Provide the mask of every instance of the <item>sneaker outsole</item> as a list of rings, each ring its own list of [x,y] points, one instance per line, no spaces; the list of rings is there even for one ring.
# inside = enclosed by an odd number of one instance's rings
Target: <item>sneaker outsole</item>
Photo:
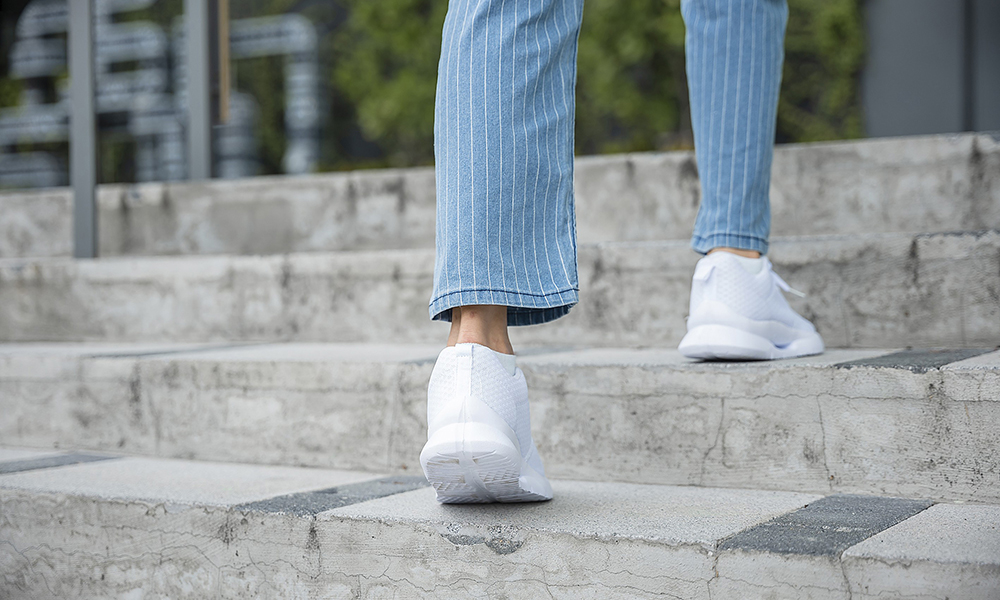
[[[420,463],[427,479],[437,492],[437,500],[442,503],[536,502],[552,499],[551,486],[544,476],[534,471],[523,459],[518,450],[503,433],[485,424],[471,422],[445,426],[434,433],[425,445],[420,455]]]
[[[695,327],[686,334],[677,349],[686,357],[707,360],[769,360],[790,358],[820,354],[824,351],[824,343],[817,332],[803,332],[803,336],[780,348],[766,338],[730,326],[707,324]]]

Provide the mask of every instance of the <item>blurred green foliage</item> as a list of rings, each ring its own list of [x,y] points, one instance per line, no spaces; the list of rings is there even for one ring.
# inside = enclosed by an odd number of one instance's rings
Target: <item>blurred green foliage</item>
[[[789,20],[786,32],[785,51],[786,56],[779,104],[777,136],[780,142],[801,142],[858,138],[864,135],[860,103],[859,80],[865,57],[865,35],[861,0],[789,0]]]
[[[447,0],[231,0],[232,19],[298,12],[310,18],[317,30],[321,65],[325,71],[321,171],[367,167],[429,165],[433,163],[433,111],[437,67]],[[692,143],[684,65],[684,29],[679,0],[586,0],[579,44],[575,143],[577,154],[586,154],[690,148]],[[858,82],[865,55],[862,0],[789,0],[789,19],[785,43],[786,55],[778,115],[777,142],[793,142],[863,137]],[[256,134],[261,174],[279,173],[285,148],[283,59],[277,56],[235,61],[232,68],[234,89],[254,96],[258,111]],[[134,173],[132,142],[118,135],[105,134],[101,146],[101,181],[127,181]],[[151,20],[169,31],[183,10],[183,0],[160,0],[145,9],[122,14],[120,20]],[[0,76],[0,107],[17,105],[21,87],[20,82]]]
[[[691,147],[692,141],[684,67],[684,25],[680,13],[680,0],[586,0],[579,43],[576,136],[576,153],[587,154]],[[446,0],[348,0],[349,15],[337,42],[332,81],[355,104],[360,130],[398,165],[430,164],[432,160],[433,95]],[[786,53],[776,139],[784,143],[862,137],[858,81],[865,53],[861,0],[789,0],[790,13],[786,42]]]
[[[0,108],[17,106],[20,101],[20,97],[23,86],[19,80],[8,78],[10,77],[0,77]]]
[[[441,32],[448,3],[443,0],[345,0],[348,16],[343,28],[337,35],[332,79],[334,86],[354,104],[360,129],[366,137],[378,144],[391,164],[400,166],[431,163],[433,159],[433,113],[437,66],[441,43]]]

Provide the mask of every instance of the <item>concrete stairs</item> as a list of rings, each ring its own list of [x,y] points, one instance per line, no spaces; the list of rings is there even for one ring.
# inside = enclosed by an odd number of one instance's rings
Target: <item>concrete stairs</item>
[[[435,504],[416,463],[425,435],[425,385],[447,327],[426,320],[433,259],[433,173],[428,169],[102,188],[102,248],[109,257],[87,262],[68,259],[67,192],[0,193],[0,546],[0,597],[369,597],[1000,598],[1000,245],[1000,143],[991,135],[971,134],[785,147],[777,151],[773,192],[776,234],[771,257],[783,278],[809,296],[792,304],[816,323],[831,349],[819,357],[764,363],[695,363],[678,355],[694,261],[685,241],[698,204],[697,173],[689,152],[581,158],[576,169],[582,303],[551,326],[518,328],[513,335],[531,391],[533,430],[556,492],[555,501],[535,506],[447,507]]]
[[[377,341],[430,342],[447,336],[443,324],[429,322],[427,308],[432,283],[433,250],[296,253],[261,257],[242,256],[122,258],[81,261],[66,259],[0,259],[0,341]],[[952,233],[815,236],[776,240],[770,255],[779,273],[794,287],[808,294],[805,299],[792,299],[793,307],[815,322],[829,347],[994,346],[1000,338],[1000,230]],[[563,343],[608,346],[676,346],[683,335],[691,275],[697,257],[683,241],[663,242],[612,242],[580,247],[581,302],[568,316],[547,327],[514,330],[515,342],[541,344],[557,338]]]
[[[73,454],[36,456],[24,451],[0,449],[0,535],[6,543],[0,545],[0,595],[12,598],[88,597],[339,598],[421,597],[426,598],[834,598],[873,599],[886,597],[992,599],[1000,588],[1000,507],[852,495],[823,495],[744,489],[556,481],[552,502],[518,506],[440,506],[422,478],[386,476],[368,472]]]
[[[534,432],[549,475],[582,480],[754,488],[819,493],[861,493],[1000,504],[1000,459],[994,451],[1000,444],[1000,350],[831,350],[821,356],[775,362],[739,363],[694,363],[673,350],[612,348],[579,350],[533,348],[522,351],[519,362],[531,387]],[[371,470],[396,474],[420,474],[416,459],[426,437],[426,385],[438,347],[364,344],[267,344],[224,347],[0,344],[0,394],[6,401],[0,418],[0,437],[4,443],[35,447],[65,447],[181,458]]]
[[[105,185],[99,187],[100,255],[271,254],[293,252],[433,248],[434,236],[434,170],[428,169],[376,170],[297,177],[266,177],[224,181]],[[776,149],[771,192],[774,233],[786,236],[980,230],[1000,227],[1000,139],[994,134],[960,134],[782,146]],[[577,159],[574,173],[578,237],[581,244],[615,241],[652,241],[689,238],[698,206],[700,190],[693,152],[669,152],[586,157]],[[71,191],[61,188],[0,194],[0,258],[71,256]]]

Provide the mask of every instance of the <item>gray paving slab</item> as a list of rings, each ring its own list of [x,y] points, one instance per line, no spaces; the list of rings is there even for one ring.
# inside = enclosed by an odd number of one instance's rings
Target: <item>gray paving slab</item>
[[[950,563],[968,563],[1000,566],[1000,506],[990,505],[940,503],[847,549],[845,557],[868,558],[884,561],[928,561]]]
[[[200,350],[190,353],[178,352],[167,355],[151,356],[152,359],[173,360],[193,360],[239,362],[312,362],[367,363],[377,362],[390,363],[423,363],[435,360],[444,344],[398,344],[321,343],[312,343],[267,343]]]
[[[909,370],[916,373],[923,373],[933,369],[938,369],[947,365],[994,352],[994,348],[974,348],[972,349],[908,349],[885,355],[871,357],[842,362],[834,365],[839,368],[868,367],[884,367]]]
[[[961,371],[964,370],[981,370],[1000,371],[1000,351],[993,351],[988,353],[984,353],[967,359],[948,364],[943,368],[947,370]]]
[[[242,344],[194,343],[171,342],[161,343],[121,342],[74,342],[46,342],[0,343],[0,357],[23,357],[54,356],[77,357],[151,356],[158,354],[170,354],[205,350],[214,348],[238,346]]]
[[[548,502],[523,505],[441,505],[434,500],[435,492],[429,488],[340,508],[321,514],[320,518],[376,519],[381,521],[437,524],[466,535],[472,530],[487,532],[498,524],[513,528],[562,533],[601,539],[632,539],[653,541],[673,546],[696,545],[714,551],[717,542],[737,532],[817,500],[820,496],[787,492],[567,481],[553,481],[554,500]]]
[[[848,361],[876,358],[896,350],[874,349],[830,349],[820,355],[773,361],[702,361],[687,358],[674,348],[591,348],[558,350],[554,349],[524,356],[519,353],[518,363],[528,366],[544,365],[575,366],[606,366],[611,365],[626,366],[675,367],[694,368],[701,367],[718,371],[727,371],[741,369],[773,370],[777,368],[800,367],[824,367]]]
[[[47,455],[4,462],[0,462],[0,475],[72,465],[110,460],[121,458],[115,456],[82,452],[70,452],[68,453]]]
[[[273,497],[268,499],[236,506],[234,510],[240,511],[291,514],[298,516],[312,515],[349,505],[372,500],[429,486],[423,475],[416,476],[392,476],[320,490]]]
[[[101,498],[215,506],[233,506],[277,496],[329,488],[379,478],[379,474],[336,470],[147,458],[128,458],[11,474],[0,477],[0,490],[6,489],[65,494]]]
[[[0,462],[4,462],[25,460],[53,456],[61,453],[58,451],[28,448],[0,447]]]
[[[724,550],[748,550],[773,553],[824,556],[839,556],[845,549],[921,512],[932,505],[931,501],[852,495],[831,495],[812,503],[807,506],[741,532],[724,541],[720,547]]]
[[[851,583],[851,598],[867,600],[890,597],[919,599],[934,598],[953,600],[993,600],[1000,597],[1000,506],[939,504],[848,549],[843,556],[843,573]]]

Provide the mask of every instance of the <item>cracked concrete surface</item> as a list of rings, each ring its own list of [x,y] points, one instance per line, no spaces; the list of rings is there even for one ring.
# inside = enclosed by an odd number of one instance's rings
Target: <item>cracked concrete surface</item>
[[[0,341],[103,341],[329,341],[350,342],[395,340],[422,343],[444,337],[444,325],[429,321],[426,309],[432,282],[433,250],[417,250],[253,257],[170,257],[105,259],[100,261],[42,260],[0,260]],[[1000,230],[932,235],[893,234],[817,237],[774,241],[770,255],[783,277],[809,296],[791,301],[794,307],[815,322],[829,347],[991,347],[1000,337]],[[691,275],[697,256],[682,242],[644,242],[580,246],[581,302],[565,317],[544,328],[518,328],[511,333],[516,345],[552,343],[610,346],[673,346],[682,338]]]
[[[71,485],[36,489],[7,487],[0,476],[0,596],[24,598],[129,596],[185,598],[318,598],[341,597],[464,598],[469,597],[634,598],[874,598],[901,580],[932,584],[909,598],[992,599],[1000,588],[998,549],[981,544],[994,538],[981,525],[999,526],[995,507],[939,505],[835,556],[809,556],[719,549],[721,540],[814,501],[818,496],[760,491],[554,481],[556,496],[552,502],[531,505],[443,506],[433,502],[433,491],[426,488],[306,516],[240,510],[229,506],[143,501],[107,494],[78,495]],[[927,556],[925,538],[934,539],[936,556]],[[962,523],[975,539],[963,543]],[[945,518],[931,512],[940,506]],[[180,470],[164,476],[175,480]]]
[[[433,248],[435,188],[432,168],[374,170],[290,177],[259,177],[241,180],[104,185],[98,187],[100,256],[227,253],[259,254],[391,248]],[[1000,227],[1000,145],[990,135],[964,134],[778,146],[775,153],[771,192],[774,233],[781,235],[969,230]],[[577,158],[574,174],[578,237],[581,243],[689,238],[701,196],[693,152],[668,152]],[[68,188],[0,193],[0,212],[6,216],[0,231],[0,257],[71,255],[71,194]]]
[[[338,509],[311,518],[253,512],[216,506],[182,506],[168,510],[164,504],[124,499],[97,500],[50,488],[45,491],[0,487],[0,595],[98,597],[120,596],[141,591],[147,597],[295,597],[378,597],[387,592],[398,597],[538,596],[560,598],[700,598],[705,596],[715,542],[728,534],[802,505],[815,497],[800,494],[638,486],[595,489],[595,484],[557,482],[557,499],[549,503],[517,507],[479,507],[454,511],[433,502],[433,492],[428,488]],[[602,498],[608,506],[593,503]]]
[[[538,349],[518,359],[531,387],[534,435],[548,472],[559,478],[799,490],[812,493],[847,492],[983,502],[1000,502],[1000,458],[993,451],[999,444],[1000,353],[994,352],[918,374],[904,368],[860,367],[844,370],[833,365],[890,351],[832,350],[822,356],[770,363],[693,364],[674,351],[606,349],[547,351]],[[44,448],[57,445],[171,457],[418,473],[417,457],[425,439],[425,392],[437,346],[387,347],[378,345],[264,344],[237,348],[142,356],[82,357],[80,345],[23,355],[0,345],[0,392],[8,401],[0,416],[0,437],[7,443]]]

